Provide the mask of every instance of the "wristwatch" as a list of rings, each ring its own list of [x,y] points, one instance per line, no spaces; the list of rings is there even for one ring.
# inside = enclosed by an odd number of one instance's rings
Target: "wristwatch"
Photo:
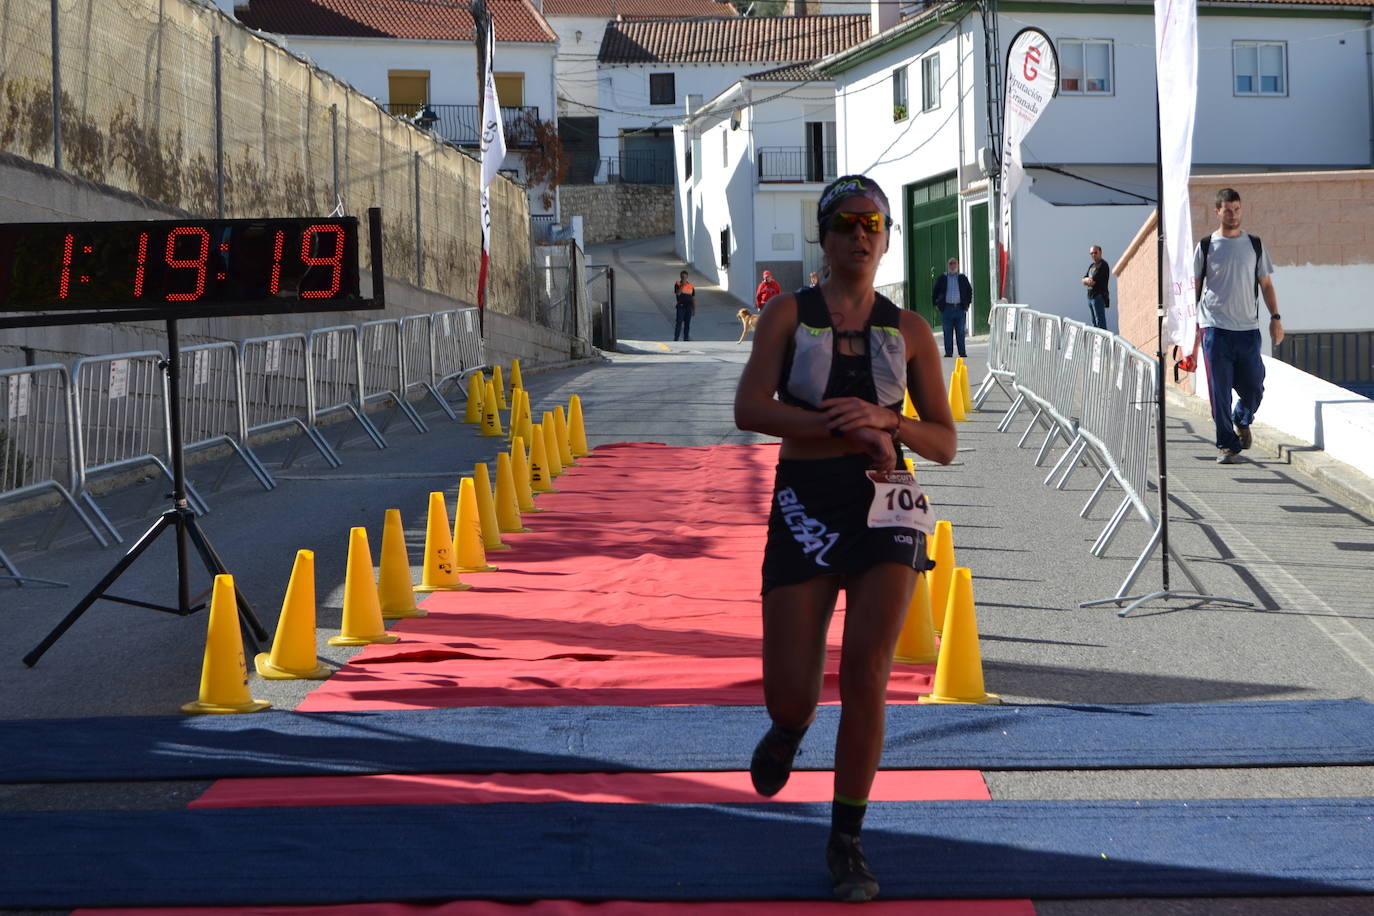
[[[1270,320],[1281,320],[1281,315],[1278,313],[1272,313],[1270,316]]]

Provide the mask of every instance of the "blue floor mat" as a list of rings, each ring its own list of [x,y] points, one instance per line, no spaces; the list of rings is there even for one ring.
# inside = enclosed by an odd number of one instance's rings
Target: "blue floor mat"
[[[267,712],[248,715],[15,720],[0,723],[0,782],[176,779],[293,775],[437,772],[583,772],[743,770],[769,720],[761,707],[712,706],[708,707],[498,707],[334,713]],[[1094,706],[890,706],[882,767],[888,769],[954,769],[1170,768],[1374,764],[1374,705],[1361,700],[1292,701]],[[838,707],[822,707],[796,764],[799,769],[831,769]]]
[[[81,906],[270,905],[461,899],[701,900],[824,899],[829,893],[822,852],[828,827],[828,804],[720,805],[554,804],[518,804],[227,809],[166,812],[53,812],[0,815],[0,907],[67,908]],[[1302,800],[873,803],[863,839],[886,898],[1079,898],[1367,893],[1374,890],[1374,799],[1310,799]]]

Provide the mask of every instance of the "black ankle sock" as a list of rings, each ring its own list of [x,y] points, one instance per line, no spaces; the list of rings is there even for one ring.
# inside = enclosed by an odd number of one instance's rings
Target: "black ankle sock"
[[[831,834],[842,834],[855,837],[860,835],[867,808],[867,802],[838,797],[832,801],[832,813]]]
[[[809,725],[805,725],[798,728],[790,728],[774,723],[771,728],[777,735],[785,739],[794,746],[799,744],[809,729]]]

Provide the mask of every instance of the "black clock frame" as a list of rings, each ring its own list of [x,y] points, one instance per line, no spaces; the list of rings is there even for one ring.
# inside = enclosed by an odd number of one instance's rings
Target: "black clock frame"
[[[234,316],[384,309],[385,303],[380,209],[370,208],[367,223],[371,254],[372,297],[364,299],[359,292],[359,227],[356,217],[182,220],[0,224],[0,238],[9,237],[11,244],[0,246],[0,329],[142,320],[167,320]],[[164,239],[172,232],[203,233],[207,240],[200,268],[204,284],[210,255],[208,238],[254,239],[257,249],[243,251],[231,258],[236,285],[193,298],[150,300],[126,298],[123,290],[137,270],[141,284],[145,258],[151,260],[150,281],[163,277],[168,269],[196,269],[192,264],[158,263],[157,252],[127,253],[131,262],[118,265],[120,276],[113,276],[114,266],[96,259],[82,269],[96,271],[94,288],[120,297],[88,307],[67,306],[15,284],[14,274],[26,266],[14,262],[22,256],[42,257],[48,270],[59,269],[51,278],[51,289],[69,280],[60,270],[65,266],[49,241],[40,252],[21,250],[25,231],[43,235],[45,242],[60,233],[69,240],[83,236],[99,245],[102,234],[108,244],[126,244],[140,231]],[[337,227],[344,231],[338,280],[343,293],[312,298],[310,290],[290,297],[270,289],[273,268],[280,272],[282,253],[278,248],[275,263],[261,244],[264,233],[298,231],[304,226]],[[217,279],[227,279],[231,268],[221,263],[225,270]],[[169,248],[160,260],[171,262]]]
[[[368,210],[373,294],[369,300],[353,296],[311,299],[274,297],[205,304],[186,301],[152,306],[123,302],[92,310],[56,311],[29,303],[32,313],[0,319],[0,327],[27,327],[155,319],[166,321],[167,357],[161,366],[166,376],[169,405],[170,460],[173,483],[171,505],[111,569],[22,661],[31,668],[95,601],[102,599],[186,617],[206,607],[211,588],[192,598],[189,583],[189,548],[193,546],[212,577],[229,571],[201,529],[187,498],[180,404],[180,362],[177,323],[179,319],[241,315],[379,309],[385,306],[380,209]],[[108,594],[109,589],[164,531],[175,532],[177,587],[177,604],[167,605]],[[268,634],[241,591],[236,585],[237,612],[254,655]],[[300,225],[301,219],[283,221],[261,220],[150,221],[143,223],[104,224],[118,226],[208,227],[243,223]],[[356,229],[351,253],[351,289],[358,289]],[[342,224],[343,220],[331,218],[308,222]],[[71,224],[78,230],[102,224]],[[0,298],[0,314],[6,303]],[[170,265],[170,246],[166,256]]]

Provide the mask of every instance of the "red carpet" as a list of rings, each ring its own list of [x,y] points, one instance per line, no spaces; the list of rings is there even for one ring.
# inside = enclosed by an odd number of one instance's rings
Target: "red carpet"
[[[674,773],[562,774],[444,774],[221,779],[189,806],[195,808],[328,805],[405,804],[477,804],[507,802],[698,803],[755,803],[763,801],[753,790],[748,772],[678,772]],[[982,775],[975,771],[893,771],[878,772],[870,797],[873,801],[989,800]],[[823,771],[797,771],[772,802],[828,802],[833,795],[832,773]]]
[[[529,533],[503,535],[512,550],[489,552],[487,560],[501,570],[463,576],[471,591],[432,594],[423,602],[430,616],[396,623],[401,643],[368,647],[299,705],[305,711],[504,705],[700,705],[761,703],[759,586],[761,561],[776,445],[700,448],[629,445],[599,449],[553,482],[558,491],[535,500],[546,512],[525,515]],[[898,666],[891,681],[890,702],[913,702],[929,689],[934,666]],[[838,613],[832,624],[830,656],[822,702],[838,703],[838,648],[843,619]]]
[[[705,705],[761,703],[759,573],[776,446],[668,447],[646,443],[600,447],[553,482],[558,492],[537,497],[541,511],[524,516],[529,533],[502,535],[512,549],[487,554],[498,572],[463,575],[472,591],[431,594],[422,604],[430,616],[395,623],[400,643],[368,647],[299,704],[302,712],[501,705]],[[631,773],[381,776],[222,780],[210,788],[192,807],[581,801],[633,803],[758,801],[746,773]],[[234,913],[261,916],[693,916],[799,916],[853,911],[837,903],[677,903],[541,901],[529,904],[465,902],[428,906],[402,904],[236,909]],[[988,800],[981,774],[968,771],[882,771],[874,785],[873,800]],[[1030,901],[878,901],[868,904],[865,913],[919,916],[1034,916]],[[831,796],[831,773],[798,771],[776,801],[823,801]],[[898,666],[892,678],[890,701],[911,702],[929,689],[933,666]],[[86,910],[108,916],[229,916],[226,908],[171,908],[152,910]],[[822,702],[838,703],[836,675],[842,616],[836,614]]]

